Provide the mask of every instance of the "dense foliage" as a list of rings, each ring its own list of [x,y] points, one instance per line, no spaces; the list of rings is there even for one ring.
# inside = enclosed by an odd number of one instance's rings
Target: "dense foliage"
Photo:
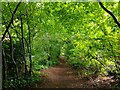
[[[38,77],[34,76],[38,71],[44,68],[55,65],[59,63],[58,58],[61,56],[67,56],[67,63],[77,70],[81,73],[85,75],[90,74],[102,74],[107,75],[109,70],[115,75],[115,78],[120,78],[120,47],[119,43],[120,41],[119,37],[120,35],[119,28],[110,15],[105,11],[101,8],[98,2],[45,2],[35,3],[31,2],[27,3],[19,2],[20,3],[14,2],[9,3],[5,2],[7,3],[2,3],[2,23],[3,45],[2,51],[3,59],[3,79],[5,87],[17,87],[23,85],[32,84],[28,81],[34,82],[38,81]],[[118,18],[118,2],[104,2],[105,7],[110,10],[111,10],[114,15]],[[79,71],[82,68],[83,71]],[[4,38],[5,32],[6,34]]]

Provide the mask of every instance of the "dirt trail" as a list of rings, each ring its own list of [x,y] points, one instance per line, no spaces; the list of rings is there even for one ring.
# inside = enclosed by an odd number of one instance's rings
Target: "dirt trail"
[[[45,78],[44,83],[41,84],[41,88],[71,88],[78,87],[82,86],[76,83],[80,83],[80,81],[78,77],[74,71],[72,69],[65,65],[61,65],[47,69],[43,71],[46,75],[47,73],[47,76]]]
[[[109,77],[104,79],[99,78],[99,77],[94,80],[92,79],[82,78],[80,79],[75,71],[66,64],[65,64],[64,60],[59,61],[62,63],[57,66],[42,70],[44,71],[41,71],[47,75],[43,77],[44,79],[43,83],[37,84],[36,87],[41,88],[89,88],[98,87],[102,88],[100,87],[105,88],[105,87],[107,88],[111,86],[110,83],[111,83],[111,79]]]

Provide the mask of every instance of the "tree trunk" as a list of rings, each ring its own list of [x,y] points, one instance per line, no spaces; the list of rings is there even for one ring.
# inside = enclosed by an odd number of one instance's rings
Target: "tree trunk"
[[[2,47],[2,88],[4,88],[4,83],[6,78],[5,69],[5,61],[4,57],[5,57],[4,49]]]
[[[25,54],[25,49],[24,38],[23,25],[22,16],[20,12],[20,14],[21,26],[21,30],[22,36],[21,40],[22,50],[22,55],[24,63],[25,70],[24,74],[25,73],[26,76],[27,72],[27,67]]]
[[[11,53],[10,57],[12,61],[14,66],[12,67],[15,68],[15,73],[18,79],[18,73],[17,69],[18,71],[16,63],[13,56],[15,56],[12,54],[14,54],[13,50],[13,46],[12,39],[10,32],[8,30],[8,34],[10,39],[10,55]]]
[[[28,32],[29,36],[28,34],[29,42],[29,54],[30,66],[29,73],[31,76],[32,72],[32,64],[31,51],[31,37],[30,39],[31,35],[29,23],[29,21],[27,22],[28,26]]]

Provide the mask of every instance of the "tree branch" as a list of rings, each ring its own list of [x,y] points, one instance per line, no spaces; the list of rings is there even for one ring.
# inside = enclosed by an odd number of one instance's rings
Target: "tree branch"
[[[109,14],[111,15],[115,22],[118,26],[120,29],[120,25],[119,21],[118,21],[113,13],[105,8],[100,0],[96,0],[98,1],[100,6]]]
[[[15,14],[18,8],[21,3],[22,0],[20,0],[20,1],[17,5],[14,11],[13,11],[11,19],[7,27],[6,28],[6,29],[2,37],[2,42],[3,40],[5,37],[5,36],[9,29],[13,21],[14,17]]]

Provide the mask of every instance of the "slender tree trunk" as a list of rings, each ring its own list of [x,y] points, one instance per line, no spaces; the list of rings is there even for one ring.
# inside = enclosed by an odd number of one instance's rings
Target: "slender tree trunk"
[[[20,14],[21,26],[21,30],[22,36],[21,40],[22,48],[22,54],[24,63],[25,71],[25,76],[27,73],[27,67],[25,54],[25,49],[24,38],[23,25],[22,16],[20,12]]]
[[[1,41],[0,43],[0,90],[2,87],[2,54],[1,45]]]
[[[32,64],[31,51],[31,34],[30,30],[29,21],[27,21],[28,29],[28,33],[29,45],[29,54],[30,66],[29,73],[31,76],[32,72]]]
[[[28,51],[29,55],[30,65],[29,73],[31,77],[32,71],[32,59],[31,55],[32,57],[31,52],[31,32],[29,22],[29,17],[28,19],[27,17],[27,21],[28,31],[28,35],[29,45],[28,43],[29,47],[29,53]],[[28,10],[26,10],[27,16],[28,17]]]
[[[12,61],[14,65],[13,68],[15,68],[15,72],[18,79],[18,71],[16,63],[13,56],[14,56],[13,47],[12,38],[10,32],[8,30],[8,34],[10,39],[10,53],[11,55],[10,56]]]
[[[30,66],[29,74],[31,75],[32,73],[32,64],[31,51],[31,42],[28,43],[30,43],[29,50],[30,51],[29,54]]]
[[[5,68],[5,55],[3,47],[2,49],[2,88],[4,88],[5,78],[6,80]]]

